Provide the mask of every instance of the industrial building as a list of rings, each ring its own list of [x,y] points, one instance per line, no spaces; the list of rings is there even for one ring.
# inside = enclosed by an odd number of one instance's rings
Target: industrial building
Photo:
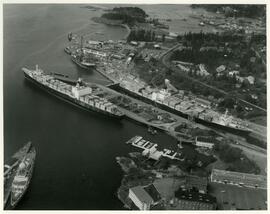
[[[151,184],[149,185],[144,187],[142,186],[137,186],[129,189],[129,194],[128,196],[137,207],[141,210],[150,210],[151,208],[151,206],[157,205],[161,199],[159,192],[158,192],[153,184]]]
[[[214,147],[215,143],[213,139],[205,137],[199,136],[198,135],[195,139],[195,145],[199,147],[205,147],[211,149]]]

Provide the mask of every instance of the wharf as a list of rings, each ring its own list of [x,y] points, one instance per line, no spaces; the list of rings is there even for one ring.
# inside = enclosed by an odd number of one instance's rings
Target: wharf
[[[176,120],[174,121],[176,122],[167,123],[157,122],[153,122],[147,121],[147,119],[137,114],[118,105],[117,106],[126,116],[128,118],[135,121],[147,126],[150,126],[156,129],[163,131],[168,132],[174,137],[177,139],[179,139],[176,132],[174,132],[174,128],[179,125],[183,123],[186,123],[203,129],[207,129],[207,128],[198,124],[194,124],[190,121],[179,116],[169,113],[166,111],[158,108],[139,100],[129,96],[116,91],[112,89],[105,86],[100,85],[93,83],[85,83],[89,86],[98,86],[98,88],[102,89],[102,91],[94,92],[95,95],[101,95],[103,90],[104,94],[106,93],[106,100],[109,96],[111,98],[119,96],[130,99],[133,103],[136,103],[142,106],[150,107],[155,111],[161,113],[165,113],[169,115]]]
[[[174,150],[165,149],[161,150],[163,151],[157,150],[158,145],[144,139],[140,136],[135,136],[126,142],[126,144],[130,144],[135,147],[142,149],[143,149],[142,155],[148,155],[150,159],[151,158],[157,160],[161,157],[165,157],[174,160],[178,160],[182,161],[184,159],[182,158],[181,157],[181,153],[173,151]]]
[[[119,82],[118,81],[111,77],[99,68],[97,68],[94,70],[98,72],[107,79],[111,81],[113,85],[114,84]]]

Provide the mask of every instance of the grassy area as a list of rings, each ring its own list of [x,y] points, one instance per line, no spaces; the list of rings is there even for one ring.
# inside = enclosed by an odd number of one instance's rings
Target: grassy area
[[[220,143],[214,145],[214,151],[223,162],[227,164],[227,166],[228,166],[226,170],[239,172],[259,174],[260,173],[260,169],[256,163],[248,158],[243,152],[241,149],[233,147],[228,144],[228,142],[220,142]]]
[[[267,117],[265,116],[257,116],[259,117],[250,118],[249,120],[254,123],[265,126],[267,126]]]

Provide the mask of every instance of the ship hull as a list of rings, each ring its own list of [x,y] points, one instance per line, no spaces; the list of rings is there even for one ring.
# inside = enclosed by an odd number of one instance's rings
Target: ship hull
[[[45,91],[53,95],[58,98],[83,109],[92,112],[97,112],[115,119],[121,119],[125,116],[123,115],[115,115],[101,109],[96,108],[92,106],[86,104],[67,95],[63,94],[40,83],[34,79],[32,78],[24,72],[25,78],[27,80],[34,84]]]
[[[10,205],[12,210],[18,203],[26,192],[30,184],[33,173],[33,171],[35,163],[36,152],[34,147],[32,147],[29,152],[30,153],[32,153],[33,157],[31,161],[32,162],[31,165],[30,169],[28,173],[29,177],[28,181],[25,187],[23,192],[17,197],[16,198],[14,197],[12,192],[11,191],[10,198]]]
[[[182,117],[186,119],[189,119],[190,116],[187,114],[177,110],[170,108],[170,107],[160,103],[154,101],[148,98],[142,96],[138,94],[120,86],[120,84],[115,84],[110,87],[116,90],[127,94],[144,101],[148,103],[158,107],[162,109]],[[202,119],[197,117],[193,117],[194,122],[207,126],[212,128],[217,129],[241,136],[245,137],[251,132],[248,130],[244,130],[231,127],[225,126]]]
[[[74,63],[79,67],[86,70],[90,70],[89,71],[93,69],[94,67],[95,69],[95,65],[91,66],[88,66],[84,65],[77,60],[73,57],[71,58]]]

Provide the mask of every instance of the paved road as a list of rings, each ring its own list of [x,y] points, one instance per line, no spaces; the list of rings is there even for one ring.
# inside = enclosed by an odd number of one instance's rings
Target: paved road
[[[169,53],[170,53],[176,49],[182,46],[180,45],[182,44],[178,44],[176,45],[162,54],[160,57],[161,62],[163,63],[165,67],[169,68],[176,72],[179,72],[179,69],[176,67],[171,65],[167,58]],[[194,82],[198,83],[204,86],[214,90],[224,95],[226,95],[230,94],[225,91],[212,86],[198,80],[184,74],[183,75],[184,77],[188,79],[193,81]],[[252,107],[260,110],[265,112],[266,114],[267,110],[263,108],[262,108],[259,106],[255,105],[240,98],[236,98],[243,103],[244,103]]]

